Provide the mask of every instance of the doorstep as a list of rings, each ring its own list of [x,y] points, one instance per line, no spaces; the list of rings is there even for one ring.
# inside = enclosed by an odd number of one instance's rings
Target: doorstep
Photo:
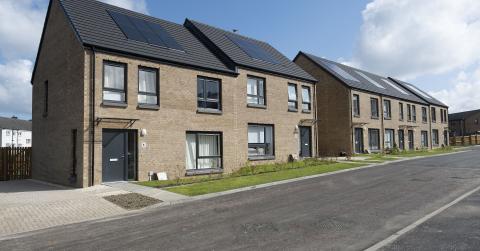
[[[135,184],[130,182],[123,181],[121,182],[112,182],[102,184],[106,186],[123,191],[140,194],[160,200],[164,202],[170,202],[182,200],[189,198],[188,196],[178,194],[160,189]]]

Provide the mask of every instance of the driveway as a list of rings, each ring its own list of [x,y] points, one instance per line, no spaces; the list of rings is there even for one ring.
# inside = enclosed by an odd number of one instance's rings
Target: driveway
[[[66,224],[118,215],[127,211],[103,199],[102,196],[114,192],[111,188],[100,186],[88,189],[70,189],[30,180],[21,180],[15,181],[0,182],[0,238],[5,237],[7,235]]]
[[[154,208],[135,215],[114,219],[73,224],[30,233],[29,235],[3,241],[0,248],[5,250],[28,249],[64,249],[77,250],[100,249],[104,250],[133,249],[191,250],[362,250],[385,239],[479,186],[480,182],[480,167],[478,161],[479,147],[472,151],[421,159],[411,160],[300,181],[165,207]]]

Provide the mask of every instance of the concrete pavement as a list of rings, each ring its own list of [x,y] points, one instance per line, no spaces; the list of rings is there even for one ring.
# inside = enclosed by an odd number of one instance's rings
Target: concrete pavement
[[[120,249],[204,250],[275,250],[282,249],[305,250],[361,250],[371,246],[446,204],[480,184],[480,167],[477,160],[480,152],[478,148],[473,151],[449,155],[405,161],[364,169],[253,190],[165,207],[154,208],[135,215],[108,220],[85,222],[30,233],[13,239],[2,241],[0,249],[10,250],[29,249],[70,249],[74,250],[97,249],[107,250]]]

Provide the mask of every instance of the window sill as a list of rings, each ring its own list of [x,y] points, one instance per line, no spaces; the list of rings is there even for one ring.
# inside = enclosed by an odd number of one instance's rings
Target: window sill
[[[360,118],[360,115],[353,115],[353,117],[358,118]]]
[[[371,119],[378,120],[379,120],[379,117],[373,117],[372,115]]]
[[[210,109],[198,108],[197,111],[197,113],[204,114],[209,114],[222,115],[222,111],[220,110],[214,109]]]
[[[298,112],[298,109],[294,108],[288,108],[288,112]]]
[[[121,108],[125,108],[129,105],[127,103],[119,102],[103,101],[101,105],[105,107],[114,107]]]
[[[251,108],[266,109],[267,109],[266,105],[255,104],[251,104],[249,103],[248,102],[247,107]]]
[[[384,116],[384,120],[391,120],[391,118],[385,118]]]
[[[214,168],[212,169],[200,169],[190,170],[186,170],[186,176],[204,175],[211,174],[218,174],[223,173],[223,169],[219,168]]]
[[[160,106],[159,105],[145,104],[138,104],[137,108],[140,109],[155,110],[159,110],[160,108]]]
[[[248,159],[249,160],[253,161],[264,160],[274,160],[275,158],[275,156],[249,156]]]
[[[311,112],[311,110],[302,110],[302,113],[310,114]]]

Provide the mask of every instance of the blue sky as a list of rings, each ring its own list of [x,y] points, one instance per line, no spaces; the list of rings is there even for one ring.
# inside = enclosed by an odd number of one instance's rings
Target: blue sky
[[[101,0],[106,2],[182,24],[186,17],[228,30],[237,29],[241,34],[268,42],[291,59],[301,50],[358,67],[362,69],[383,75],[395,77],[412,82],[449,105],[452,112],[480,108],[480,0],[433,0],[429,1],[407,0],[305,0],[293,1],[289,0],[235,1],[205,0],[201,1],[187,0]],[[25,118],[31,118],[31,87],[29,82],[37,50],[48,0],[0,0],[0,116],[10,116],[15,115]]]

